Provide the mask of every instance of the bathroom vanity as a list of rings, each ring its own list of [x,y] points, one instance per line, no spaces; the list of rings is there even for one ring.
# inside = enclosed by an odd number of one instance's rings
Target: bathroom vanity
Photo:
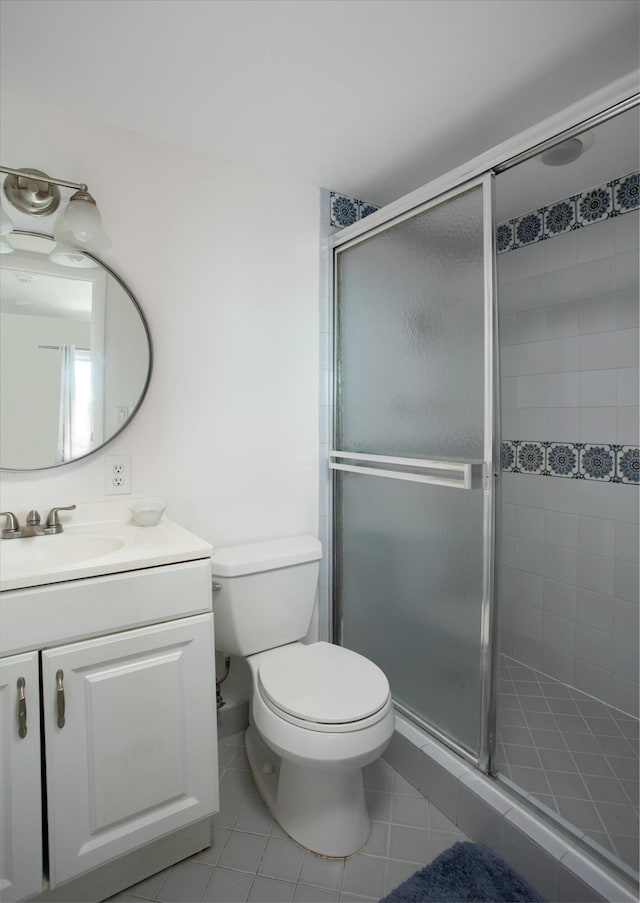
[[[165,518],[157,527],[143,528],[121,520],[81,523],[82,514],[65,528],[65,535],[1,541],[2,589],[0,596],[0,897],[3,901],[27,899],[101,899],[210,844],[210,817],[218,808],[214,643],[211,598],[210,546]],[[59,550],[45,544],[59,539]]]

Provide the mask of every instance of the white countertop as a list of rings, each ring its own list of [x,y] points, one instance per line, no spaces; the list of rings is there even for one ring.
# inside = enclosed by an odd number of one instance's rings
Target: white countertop
[[[44,535],[25,538],[0,540],[0,591],[13,590],[200,559],[209,558],[212,552],[211,545],[166,517],[156,526],[142,527],[135,525],[128,512],[128,505],[136,501],[131,499],[126,506],[95,505],[79,506],[75,512],[65,512],[63,533],[50,536]]]

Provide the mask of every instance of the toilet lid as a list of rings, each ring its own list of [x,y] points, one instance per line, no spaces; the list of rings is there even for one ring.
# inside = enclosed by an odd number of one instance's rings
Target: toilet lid
[[[389,698],[389,686],[386,676],[376,665],[357,653],[335,645],[320,642],[309,645],[297,644],[275,651],[260,663],[258,675],[261,691],[273,706],[295,717],[306,721],[328,724],[342,724],[367,718],[381,709]]]

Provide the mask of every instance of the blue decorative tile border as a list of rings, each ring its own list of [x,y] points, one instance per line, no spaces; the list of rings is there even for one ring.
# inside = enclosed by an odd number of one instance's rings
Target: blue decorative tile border
[[[505,472],[613,482],[639,486],[640,482],[640,447],[606,444],[536,441],[502,440],[501,445],[501,470]]]
[[[496,233],[498,254],[504,253],[581,228],[594,223],[640,209],[640,172],[634,172],[523,215],[498,225]],[[339,229],[349,226],[376,211],[380,207],[337,192],[330,192],[330,227]]]
[[[621,215],[640,208],[640,173],[634,172],[555,203],[515,218],[499,225],[496,232],[497,250],[498,254],[510,251],[578,229],[588,225]]]
[[[351,197],[341,194],[335,192],[331,192],[330,201],[330,226],[338,229],[346,227],[364,218],[379,209],[379,207]]]

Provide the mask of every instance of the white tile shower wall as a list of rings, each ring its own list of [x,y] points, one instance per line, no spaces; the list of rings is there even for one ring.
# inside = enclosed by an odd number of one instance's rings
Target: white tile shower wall
[[[501,433],[506,440],[638,445],[638,213],[634,211],[498,256],[498,269],[502,386]],[[502,475],[500,612],[502,651],[633,715],[638,715],[638,488],[619,483],[508,473]]]

